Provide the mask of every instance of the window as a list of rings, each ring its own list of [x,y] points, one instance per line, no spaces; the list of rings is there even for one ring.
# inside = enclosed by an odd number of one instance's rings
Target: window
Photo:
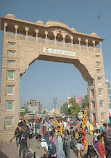
[[[101,79],[103,78],[99,77],[97,78],[98,82],[98,85],[101,85]]]
[[[8,62],[8,66],[13,66],[15,62],[16,61],[10,60]]]
[[[100,62],[96,62],[96,66],[100,66]]]
[[[104,121],[105,119],[105,112],[102,112],[101,115],[101,121]]]
[[[9,46],[15,46],[16,43],[14,42],[8,42]]]
[[[14,71],[8,71],[8,80],[14,80]]]
[[[111,104],[109,104],[109,109],[111,109]]]
[[[103,108],[104,106],[104,101],[102,100],[100,100],[100,108]]]
[[[101,55],[96,55],[96,58],[99,58],[100,56]]]
[[[98,89],[99,95],[100,96],[104,95],[103,94],[103,90],[102,89]]]
[[[7,89],[7,95],[13,95],[14,93],[14,86],[8,86]]]
[[[107,86],[107,88],[111,88],[110,85],[111,87],[110,82],[106,82]]]
[[[111,95],[111,89],[108,89],[108,95]]]
[[[6,111],[12,111],[13,109],[13,101],[6,101]]]
[[[14,58],[15,54],[15,51],[10,50],[9,52],[8,50],[8,56],[12,56],[11,57],[13,56]]]
[[[10,128],[13,127],[13,117],[10,117],[6,118],[5,122],[5,126],[6,128]]]
[[[97,73],[100,73],[101,71],[101,69],[97,69]]]

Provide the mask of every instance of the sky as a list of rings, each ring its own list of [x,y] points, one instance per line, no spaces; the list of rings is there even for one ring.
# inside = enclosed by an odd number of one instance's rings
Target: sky
[[[11,12],[14,14],[17,19],[27,20],[28,21],[35,22],[41,19],[45,24],[49,20],[63,22],[71,28],[72,26],[79,32],[89,34],[93,32],[97,32],[97,35],[105,39],[102,43],[103,58],[104,62],[105,76],[106,79],[111,80],[111,21],[111,0],[92,0],[94,1],[88,0],[31,0],[0,0],[0,16],[4,17]],[[37,60],[31,65],[30,65],[26,72],[20,79],[20,107],[25,101],[29,101],[31,99],[35,99],[42,103],[44,109],[50,109],[54,106],[53,102],[53,98],[57,98],[57,107],[60,107],[63,103],[67,101],[67,97],[72,96],[84,97],[87,93],[87,83],[82,77],[79,71],[71,64],[58,63],[54,62],[42,61]],[[2,65],[3,43],[3,31],[0,30],[0,77],[1,79]],[[0,90],[1,88],[1,80],[0,82]],[[0,93],[1,95],[1,90]]]

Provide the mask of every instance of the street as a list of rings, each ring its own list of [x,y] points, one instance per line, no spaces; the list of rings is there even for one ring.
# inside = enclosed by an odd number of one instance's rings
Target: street
[[[12,143],[8,143],[0,144],[0,158],[17,158],[18,152],[16,145],[16,143],[14,142],[10,142]],[[42,158],[40,157],[44,155],[44,150],[42,149],[38,149],[37,146],[40,146],[40,142],[38,142],[35,138],[35,137],[31,139],[30,140],[30,147],[32,151],[36,153],[36,158]],[[74,157],[72,158],[77,158],[77,155],[76,150],[74,153],[71,148],[70,153],[71,153],[70,156],[71,158]],[[88,134],[87,133],[88,144],[92,144],[92,136]]]

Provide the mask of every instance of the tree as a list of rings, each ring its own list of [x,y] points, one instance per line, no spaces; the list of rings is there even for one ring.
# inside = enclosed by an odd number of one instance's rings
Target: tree
[[[84,96],[84,98],[82,100],[82,105],[81,110],[83,110],[83,112],[86,108],[87,106],[89,109],[89,102],[88,95]]]
[[[47,112],[44,110],[43,113],[44,114]]]
[[[62,114],[63,112],[66,116],[67,115],[71,114],[71,112],[69,108],[68,107],[68,103],[67,102],[63,104],[60,110]]]
[[[77,117],[79,112],[80,112],[80,108],[79,104],[76,103],[75,97],[73,97],[69,100],[71,101],[69,102],[72,106],[69,107],[70,110],[72,115],[73,115],[73,118],[74,116]]]

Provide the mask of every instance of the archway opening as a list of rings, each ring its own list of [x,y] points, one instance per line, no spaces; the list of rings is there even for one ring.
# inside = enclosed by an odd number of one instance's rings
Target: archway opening
[[[88,84],[89,83],[83,81],[87,79],[90,75],[86,77],[86,76],[81,77],[80,72],[82,72],[77,65],[79,61],[75,60],[74,63],[70,64],[69,63],[53,62],[37,60],[34,62],[35,61],[31,62],[34,64],[30,64],[29,68],[27,69],[25,74],[21,77],[20,88],[20,105],[24,105],[23,104],[31,99],[34,99],[43,104],[43,108],[46,107],[44,108],[50,109],[54,107],[53,102],[53,98],[57,98],[57,108],[59,108],[63,103],[67,101],[67,97],[75,97],[73,96],[83,97],[88,94],[87,88]],[[77,70],[78,68],[79,70],[79,71]],[[74,66],[75,64],[75,68]]]

